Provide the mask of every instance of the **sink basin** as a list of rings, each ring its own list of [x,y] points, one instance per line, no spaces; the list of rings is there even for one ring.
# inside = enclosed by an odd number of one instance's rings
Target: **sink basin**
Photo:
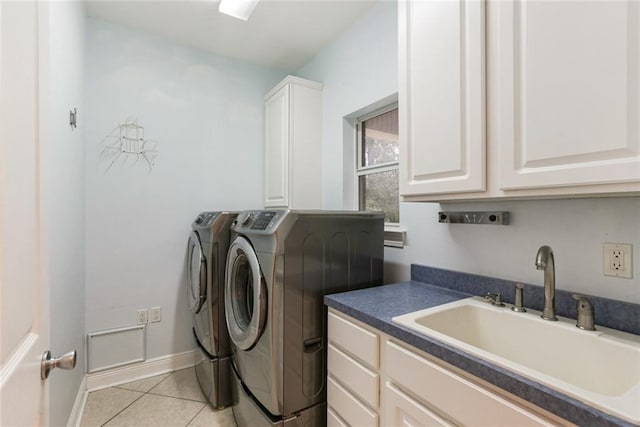
[[[640,423],[640,336],[597,326],[597,331],[591,332],[581,330],[575,327],[575,320],[560,317],[557,323],[540,319],[539,312],[530,309],[525,313],[515,313],[507,307],[495,307],[478,297],[473,297],[396,317],[392,321],[422,334],[429,336],[546,385],[633,423]]]

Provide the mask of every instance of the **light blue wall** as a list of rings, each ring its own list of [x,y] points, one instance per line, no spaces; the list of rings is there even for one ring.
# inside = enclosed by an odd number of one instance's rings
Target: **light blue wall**
[[[640,197],[569,200],[489,202],[439,205],[434,203],[400,203],[401,224],[408,230],[407,244],[404,249],[385,248],[385,281],[390,282],[409,279],[409,264],[416,263],[542,285],[542,274],[533,267],[536,250],[545,243],[555,250],[558,288],[640,303]],[[299,76],[324,82],[323,109],[323,203],[325,208],[352,208],[353,202],[342,197],[349,188],[349,163],[345,169],[343,160],[350,151],[350,135],[344,135],[345,117],[397,91],[397,18],[395,2],[381,1],[365,16],[297,72]],[[439,210],[507,210],[512,213],[513,223],[506,227],[438,224],[436,215]],[[632,243],[634,247],[634,279],[605,278],[602,273],[602,246],[604,242]]]
[[[193,347],[192,320],[187,306],[184,267],[186,245],[191,223],[199,212],[205,210],[236,210],[262,207],[263,194],[264,96],[284,75],[280,72],[213,55],[95,19],[87,19],[86,66],[87,262],[87,332],[136,324],[136,310],[157,306],[162,307],[162,322],[149,324],[147,332],[148,358],[178,353]],[[106,173],[110,158],[101,155],[105,137],[129,116],[136,117],[139,125],[144,126],[145,137],[157,141],[158,156],[150,173],[144,161],[116,164]]]
[[[85,27],[84,6],[80,1],[48,2],[49,18],[49,109],[50,119],[46,142],[41,158],[44,197],[50,202],[47,208],[47,225],[44,229],[48,240],[48,275],[50,287],[50,349],[57,355],[74,349],[78,351],[77,366],[73,371],[54,370],[50,377],[50,425],[57,426],[66,425],[85,372],[85,147],[84,132],[87,115],[83,103],[83,78]],[[75,107],[79,110],[79,126],[73,131],[69,125],[69,110]]]
[[[378,3],[364,16],[342,34],[339,39],[326,48],[294,74],[301,77],[324,83],[323,97],[323,208],[334,209],[343,207],[343,190],[352,184],[341,172],[345,155],[349,156],[350,150],[345,151],[343,145],[344,117],[381,99],[397,92],[397,15],[395,2],[385,0]]]

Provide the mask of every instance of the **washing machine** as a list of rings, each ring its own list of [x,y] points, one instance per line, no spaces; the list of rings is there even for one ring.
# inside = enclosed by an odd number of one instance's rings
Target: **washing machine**
[[[326,422],[326,309],[322,300],[326,294],[380,285],[383,278],[383,241],[384,217],[383,213],[269,210],[241,212],[232,228],[232,240],[227,258],[225,294],[226,321],[233,346],[234,387],[239,401],[233,410],[238,426],[324,426]]]
[[[189,307],[193,315],[194,326],[193,331],[198,345],[199,359],[195,369],[199,385],[214,409],[220,409],[231,405],[236,402],[232,386],[231,347],[225,319],[224,294],[224,279],[226,259],[230,238],[230,228],[238,213],[226,212],[204,212],[199,214],[192,224],[192,231],[188,240],[187,263],[187,298]]]

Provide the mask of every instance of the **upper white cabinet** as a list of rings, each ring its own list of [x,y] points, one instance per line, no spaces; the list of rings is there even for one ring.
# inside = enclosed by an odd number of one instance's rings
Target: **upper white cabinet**
[[[500,96],[498,101],[500,162],[500,189],[506,190],[537,187],[634,182],[640,181],[639,110],[640,93],[639,78],[640,18],[638,1],[622,1],[535,1],[497,2],[498,14],[497,30],[500,43],[497,50]]]
[[[321,184],[322,108],[322,84],[289,75],[265,96],[265,207],[282,207],[294,209],[320,209],[322,204]]]
[[[485,3],[480,1],[399,1],[399,47],[400,163],[400,194],[405,195],[449,193],[485,190]]]
[[[636,1],[522,1],[514,0],[404,1],[399,2],[400,108],[401,121],[400,136],[403,158],[400,165],[401,193],[406,200],[453,200],[512,197],[551,197],[607,194],[640,194],[640,4]]]

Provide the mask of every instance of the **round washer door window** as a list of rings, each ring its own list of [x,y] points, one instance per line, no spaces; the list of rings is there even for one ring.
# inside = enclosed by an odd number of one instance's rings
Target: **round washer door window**
[[[206,298],[207,276],[206,260],[203,254],[202,247],[198,235],[194,232],[192,232],[189,239],[188,248],[188,260],[189,264],[187,270],[188,304],[191,311],[195,314],[199,313],[203,305]]]
[[[230,247],[227,258],[225,292],[225,315],[230,338],[240,350],[248,350],[254,346],[264,329],[266,314],[266,288],[257,258],[252,246],[245,237],[239,236],[234,241]]]

